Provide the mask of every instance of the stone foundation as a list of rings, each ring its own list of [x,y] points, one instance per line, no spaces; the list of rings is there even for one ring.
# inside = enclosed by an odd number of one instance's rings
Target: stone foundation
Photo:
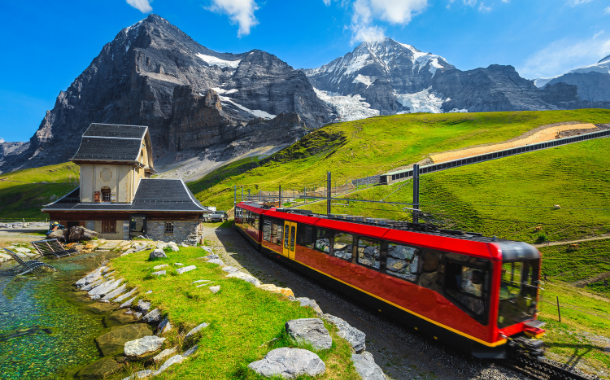
[[[197,221],[155,221],[149,220],[147,224],[147,236],[154,240],[168,242],[172,241],[179,243],[187,240],[189,235],[196,233],[199,222]],[[173,233],[165,233],[165,222],[174,222],[174,229]]]

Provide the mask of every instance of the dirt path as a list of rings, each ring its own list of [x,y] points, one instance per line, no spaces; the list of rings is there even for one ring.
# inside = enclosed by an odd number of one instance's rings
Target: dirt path
[[[582,242],[601,240],[605,240],[610,239],[610,236],[600,236],[602,237],[597,237],[581,239],[577,240],[567,241],[558,241],[546,243],[538,244],[534,244],[534,247],[538,248],[550,246],[565,245],[570,244],[574,244]]]
[[[278,286],[291,288],[297,297],[306,297],[315,299],[323,311],[342,318],[355,327],[366,333],[367,339],[366,344],[367,350],[373,354],[376,361],[391,379],[523,379],[524,377],[492,363],[472,358],[438,343],[404,327],[383,315],[337,293],[284,266],[258,253],[244,238],[231,228],[204,228],[203,236],[206,241],[227,264],[244,269],[264,283],[272,283]]]
[[[591,132],[599,128],[596,125],[588,123],[576,124],[552,125],[539,127],[535,130],[513,139],[497,144],[488,144],[481,146],[439,153],[430,154],[430,157],[434,163],[439,163],[478,155],[537,143],[554,140],[557,134],[566,131],[574,131]]]

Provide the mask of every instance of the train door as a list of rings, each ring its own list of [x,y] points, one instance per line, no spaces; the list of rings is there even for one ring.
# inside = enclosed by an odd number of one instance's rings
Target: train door
[[[293,260],[295,259],[295,248],[297,228],[297,223],[285,221],[284,226],[284,234],[283,255]]]

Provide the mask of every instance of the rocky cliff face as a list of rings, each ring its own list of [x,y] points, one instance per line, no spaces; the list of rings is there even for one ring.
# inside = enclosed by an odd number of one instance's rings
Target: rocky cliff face
[[[610,102],[610,56],[607,56],[595,64],[588,66],[572,70],[567,73],[555,78],[548,78],[536,81],[536,84],[542,88],[546,88],[547,84],[551,85],[563,83],[577,87],[578,98],[582,101],[595,102]]]
[[[319,96],[335,109],[342,120],[352,120],[377,114],[392,114],[410,112],[467,112],[570,109],[585,107],[599,107],[608,108],[608,103],[599,102],[606,100],[602,92],[610,88],[602,83],[594,90],[595,94],[586,94],[566,79],[564,85],[539,88],[532,81],[522,78],[512,66],[494,65],[467,71],[457,69],[440,56],[421,52],[412,46],[387,38],[379,43],[362,43],[351,52],[319,68],[304,70]],[[590,81],[596,80],[591,76]]]
[[[303,73],[295,70],[273,55],[257,50],[240,54],[217,53],[202,46],[164,19],[155,14],[121,31],[112,42],[105,45],[101,52],[67,90],[60,93],[53,109],[47,113],[25,151],[18,154],[8,154],[0,164],[0,172],[68,161],[77,149],[81,133],[93,122],[147,125],[150,129],[155,155],[160,156],[171,150],[192,147],[202,148],[217,141],[210,137],[222,130],[223,136],[234,136],[223,129],[247,124],[249,120],[261,117],[271,119],[282,113],[296,112],[308,127],[317,128],[329,120],[330,108],[319,99]],[[189,94],[205,94],[199,99]],[[201,108],[193,110],[185,104]]]

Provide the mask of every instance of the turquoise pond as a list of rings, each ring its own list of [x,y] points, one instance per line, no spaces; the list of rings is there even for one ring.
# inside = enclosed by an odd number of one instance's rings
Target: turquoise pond
[[[102,316],[86,312],[74,299],[71,284],[77,279],[98,265],[102,259],[99,255],[85,254],[56,260],[43,260],[55,267],[59,272],[8,278],[0,276],[0,379],[58,379],[64,370],[89,363],[100,357],[94,341],[104,327],[102,321]]]

